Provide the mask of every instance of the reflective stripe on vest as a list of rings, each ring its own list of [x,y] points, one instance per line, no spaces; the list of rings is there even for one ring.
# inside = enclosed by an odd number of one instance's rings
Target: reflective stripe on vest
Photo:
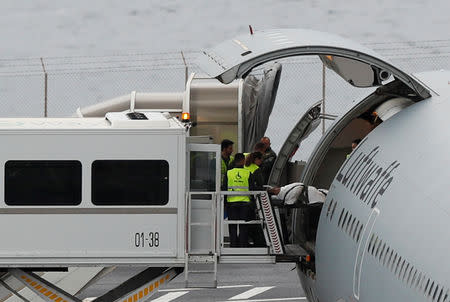
[[[250,171],[246,169],[242,168],[235,168],[227,172],[228,186],[228,191],[249,191],[249,183]],[[250,196],[227,196],[227,202],[250,202]]]

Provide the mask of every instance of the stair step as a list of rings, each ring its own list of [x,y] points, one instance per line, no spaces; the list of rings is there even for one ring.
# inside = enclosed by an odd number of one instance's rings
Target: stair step
[[[204,263],[206,264],[211,263],[215,263],[216,261],[216,256],[212,255],[188,255],[188,260],[190,264],[194,263]]]

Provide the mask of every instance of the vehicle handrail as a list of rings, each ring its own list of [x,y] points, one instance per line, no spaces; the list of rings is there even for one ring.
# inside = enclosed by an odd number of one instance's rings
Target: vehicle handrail
[[[221,190],[220,195],[225,196],[223,195],[234,196],[251,195],[255,195],[268,194],[268,192],[264,190],[260,190],[256,191],[222,191]]]

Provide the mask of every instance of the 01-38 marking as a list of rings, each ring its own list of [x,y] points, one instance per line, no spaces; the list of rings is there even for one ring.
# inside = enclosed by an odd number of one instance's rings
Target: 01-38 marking
[[[160,241],[160,239],[159,232],[149,232],[147,233],[143,232],[139,232],[134,234],[134,243],[136,248],[142,248],[146,247],[155,248],[159,247]]]

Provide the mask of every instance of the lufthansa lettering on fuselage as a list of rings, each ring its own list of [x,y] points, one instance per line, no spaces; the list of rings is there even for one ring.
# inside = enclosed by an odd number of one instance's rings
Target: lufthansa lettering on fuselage
[[[376,206],[379,200],[390,186],[394,179],[393,173],[401,164],[396,160],[394,161],[386,167],[381,166],[374,160],[380,151],[380,147],[376,146],[367,154],[361,152],[352,155],[346,163],[342,166],[337,175],[336,180],[343,185],[359,198],[360,200],[373,208]]]

